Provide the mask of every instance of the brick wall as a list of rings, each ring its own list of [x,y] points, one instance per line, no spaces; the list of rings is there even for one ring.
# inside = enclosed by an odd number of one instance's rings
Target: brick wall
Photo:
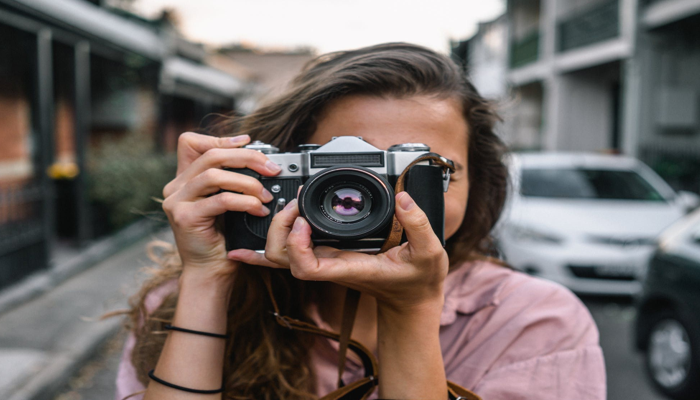
[[[30,105],[26,97],[18,91],[14,93],[0,93],[0,185],[25,181],[33,176],[33,166],[30,153],[31,139]]]
[[[74,108],[72,103],[66,99],[59,99],[56,101],[54,113],[55,112],[54,132],[55,138],[55,162],[62,163],[72,163],[76,162],[75,145],[75,123]]]

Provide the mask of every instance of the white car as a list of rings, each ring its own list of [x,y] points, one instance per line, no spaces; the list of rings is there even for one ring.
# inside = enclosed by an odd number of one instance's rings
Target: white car
[[[677,193],[661,178],[643,163],[633,158],[614,155],[571,153],[525,153],[512,155],[509,161],[512,189],[502,219],[494,231],[499,249],[507,262],[517,269],[558,282],[578,293],[589,294],[634,295],[640,290],[647,263],[655,247],[657,234],[697,205],[698,197],[688,192]]]

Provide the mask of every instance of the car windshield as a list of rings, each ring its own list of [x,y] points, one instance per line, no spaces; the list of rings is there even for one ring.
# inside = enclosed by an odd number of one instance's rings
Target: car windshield
[[[537,168],[527,168],[522,170],[521,195],[529,197],[564,198],[569,199],[611,199],[616,200],[665,201],[664,197],[636,172],[628,170],[616,170],[573,168],[569,169]]]

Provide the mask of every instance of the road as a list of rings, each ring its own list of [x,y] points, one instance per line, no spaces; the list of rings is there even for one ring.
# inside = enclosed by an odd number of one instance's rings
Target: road
[[[608,400],[660,400],[665,398],[655,392],[646,378],[644,373],[642,356],[633,350],[633,324],[635,316],[635,310],[630,300],[610,298],[585,297],[584,302],[589,309],[598,326],[600,333],[600,342],[604,352],[608,382]]]
[[[591,298],[587,297],[582,299],[587,306],[599,326],[601,345],[604,351],[608,378],[608,400],[660,400],[665,399],[652,390],[644,375],[641,356],[632,350],[632,325],[634,317],[634,308],[629,300],[610,298]],[[101,354],[83,368],[83,370],[72,379],[68,386],[55,400],[111,400],[114,395],[114,380],[124,338],[123,334],[116,337],[106,345]]]

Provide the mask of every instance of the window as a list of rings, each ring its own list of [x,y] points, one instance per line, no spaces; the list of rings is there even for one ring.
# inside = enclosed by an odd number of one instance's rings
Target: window
[[[536,169],[522,169],[521,195],[528,197],[537,197],[575,199],[628,200],[663,202],[667,200],[643,178],[634,171],[573,168],[569,169]]]

